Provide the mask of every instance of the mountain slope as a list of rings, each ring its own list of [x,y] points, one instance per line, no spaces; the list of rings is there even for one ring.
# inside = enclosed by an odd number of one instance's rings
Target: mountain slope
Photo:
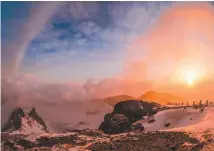
[[[168,93],[158,93],[154,91],[149,91],[147,92],[138,98],[138,100],[151,101],[163,104],[166,104],[170,102],[172,103],[181,102],[186,102],[186,100],[180,97],[172,95]]]
[[[45,123],[41,117],[37,114],[35,109],[33,106],[32,110],[28,113],[28,116],[34,119],[35,120],[46,129],[47,129],[47,127]]]
[[[26,134],[33,133],[43,133],[48,132],[47,126],[46,125],[42,119],[36,112],[35,108],[33,108],[29,113],[23,112],[25,111],[21,108],[16,108],[12,111],[11,115],[8,120],[4,125],[2,128],[2,131],[5,132],[22,133]]]
[[[96,104],[100,104],[106,102],[108,105],[113,106],[119,102],[129,100],[139,100],[151,102],[155,102],[161,104],[166,104],[170,102],[172,103],[181,102],[186,102],[186,100],[178,96],[173,95],[168,93],[160,93],[153,91],[147,91],[146,93],[142,95],[138,98],[133,97],[128,95],[118,95],[109,97],[104,99],[99,99],[91,101]]]
[[[119,102],[129,100],[135,100],[137,99],[133,97],[128,95],[119,95],[110,97],[104,99],[105,102],[110,105],[113,106]]]
[[[20,129],[21,125],[22,125],[22,121],[21,119],[25,117],[25,115],[24,111],[20,108],[15,108],[17,109],[14,109],[12,113],[11,114],[11,115],[9,119],[2,128],[3,133],[5,131],[11,132],[12,131],[14,131]]]

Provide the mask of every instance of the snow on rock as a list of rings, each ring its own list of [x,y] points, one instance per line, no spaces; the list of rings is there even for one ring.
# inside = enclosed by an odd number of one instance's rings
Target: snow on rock
[[[48,132],[48,129],[45,124],[41,117],[36,113],[35,108],[33,108],[31,112],[28,113],[24,111],[24,110],[20,108],[17,108],[13,110],[10,117],[3,127],[2,130],[4,132],[9,132],[12,134],[24,134],[28,135],[29,134],[34,135],[32,134],[38,135],[36,134],[44,133]],[[32,113],[34,114],[31,114]]]
[[[41,133],[45,133],[44,127],[37,122],[36,120],[32,119],[27,115],[26,117],[21,118],[22,124],[20,128],[20,129],[17,130],[12,132],[13,134],[20,133],[28,134],[37,133],[35,134]]]

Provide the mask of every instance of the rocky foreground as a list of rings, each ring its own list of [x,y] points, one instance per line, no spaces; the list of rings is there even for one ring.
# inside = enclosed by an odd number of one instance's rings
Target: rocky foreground
[[[25,135],[17,134],[2,133],[1,137],[2,143],[1,142],[2,151],[14,151],[18,150],[35,151],[49,151],[53,150],[64,151],[80,151],[84,150],[101,151],[108,151],[112,150],[121,151],[184,151],[190,151],[205,150],[210,151],[214,150],[214,142],[213,135],[208,132],[205,132],[199,136],[188,133],[180,132],[167,132],[161,131],[149,132],[145,133],[141,131],[132,131],[127,133],[117,134],[115,135],[105,134],[101,131],[85,129],[87,130],[77,130],[69,133],[53,134],[48,133],[38,136],[34,138],[29,138]]]
[[[21,109],[15,109],[8,121],[4,127],[4,131],[1,135],[1,151],[16,151],[20,150],[31,151],[84,151],[108,151],[112,150],[119,151],[200,151],[198,150],[207,151],[214,151],[214,142],[213,115],[214,111],[212,107],[202,106],[199,108],[193,108],[189,106],[169,109],[169,108],[164,109],[157,104],[133,100],[127,100],[129,101],[120,102],[115,105],[113,112],[105,114],[102,122],[97,130],[88,129],[80,130],[70,130],[63,133],[55,133],[51,131],[43,131],[48,128],[46,126],[33,107],[32,111],[34,115],[32,119],[32,114],[26,113]]]

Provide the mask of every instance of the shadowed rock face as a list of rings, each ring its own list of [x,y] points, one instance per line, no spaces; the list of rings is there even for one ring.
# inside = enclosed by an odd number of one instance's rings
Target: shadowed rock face
[[[139,120],[140,120],[145,116],[149,114],[154,114],[157,112],[156,109],[153,108],[156,107],[160,104],[149,102],[147,102],[135,100],[126,100],[128,101],[124,101],[117,103],[114,107],[114,111],[111,113],[106,114],[104,117],[104,121],[100,124],[99,129],[108,134],[114,134],[126,132],[132,129],[132,125],[131,124]],[[141,125],[137,125],[136,128],[134,124],[133,127],[135,129],[144,130],[144,127]]]
[[[31,108],[33,109],[28,113],[28,116],[32,117],[34,119],[40,124],[43,126],[45,127],[43,128],[47,129],[47,127],[45,123],[41,117],[36,113],[35,107]],[[46,131],[47,131],[48,130],[46,130]]]
[[[99,130],[101,130],[105,133],[110,134],[114,134],[121,133],[131,130],[131,124],[128,119],[128,118],[121,114],[117,114],[109,113],[105,115],[104,120],[99,127]]]
[[[122,114],[126,116],[129,120],[131,123],[136,122],[136,121],[141,119],[148,114],[152,114],[156,113],[153,108],[159,105],[155,103],[144,102],[144,101],[131,100],[127,100],[127,101],[120,102],[115,105],[114,110],[113,112],[117,114]]]
[[[28,121],[31,128],[31,124],[30,124],[29,123],[31,123],[31,122],[35,120],[37,123],[43,126],[43,130],[46,132],[48,132],[47,127],[45,123],[42,119],[36,112],[35,108],[33,107],[31,111],[28,114],[24,112],[22,108],[15,108],[12,112],[9,119],[8,120],[4,125],[2,129],[3,132],[10,132],[18,130],[22,127],[23,121],[21,120],[26,120]]]
[[[9,119],[5,124],[2,129],[3,132],[7,131],[10,132],[16,130],[18,130],[21,126],[21,122],[22,122],[21,118],[24,117],[25,117],[25,115],[24,111],[20,108],[15,108],[12,112],[10,117]]]

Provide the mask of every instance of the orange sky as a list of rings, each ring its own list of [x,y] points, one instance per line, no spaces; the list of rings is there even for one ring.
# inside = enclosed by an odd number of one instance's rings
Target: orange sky
[[[182,95],[189,99],[195,99],[199,98],[203,99],[214,99],[212,92],[214,92],[214,71],[213,67],[214,49],[214,8],[209,4],[205,2],[201,3],[187,3],[177,4],[163,12],[154,25],[143,35],[138,38],[129,48],[127,52],[127,65],[125,69],[125,79],[135,81],[151,80],[153,84],[153,88],[162,91],[167,91]],[[190,71],[196,72],[196,77],[195,82],[191,87],[187,85],[187,81],[184,76]],[[132,60],[132,56],[135,56],[138,55],[138,60]]]
[[[185,3],[176,4],[162,12],[154,24],[143,34],[136,39],[128,48],[125,52],[127,56],[123,72],[117,77],[112,77],[112,79],[105,79],[97,82],[97,81],[90,80],[82,85],[73,83],[53,84],[51,85],[38,83],[36,80],[26,75],[21,78],[16,78],[19,80],[12,81],[17,87],[13,86],[13,90],[9,87],[9,91],[16,90],[21,93],[23,105],[27,102],[32,103],[27,100],[38,101],[41,94],[41,100],[44,100],[52,102],[63,101],[67,102],[81,100],[89,100],[92,98],[103,98],[120,94],[126,94],[136,97],[140,96],[149,90],[154,90],[161,92],[171,93],[182,97],[188,100],[214,100],[214,71],[213,67],[214,49],[214,10],[213,6],[205,2],[189,3]],[[187,76],[189,71],[193,71],[196,73],[196,77],[192,86],[187,85]],[[57,72],[62,76],[64,72]],[[113,68],[108,68],[107,73]]]

